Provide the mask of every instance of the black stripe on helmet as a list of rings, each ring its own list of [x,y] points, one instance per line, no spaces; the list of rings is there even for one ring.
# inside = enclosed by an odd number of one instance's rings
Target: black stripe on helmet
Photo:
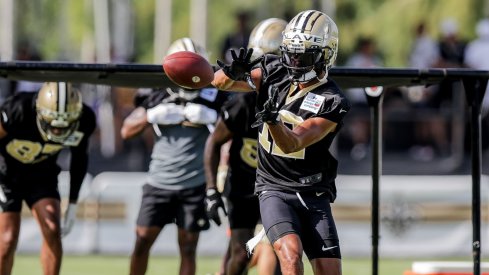
[[[320,12],[316,12],[317,16],[316,17],[312,19],[311,26],[311,31],[315,23],[318,19],[324,15],[324,14]]]
[[[309,13],[304,21],[303,25],[301,29],[303,31],[305,31],[309,21],[312,16],[313,16],[314,12],[309,12]]]

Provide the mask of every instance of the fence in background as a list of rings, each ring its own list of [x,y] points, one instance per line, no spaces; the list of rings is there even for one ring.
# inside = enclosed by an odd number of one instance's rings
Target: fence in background
[[[420,259],[428,257],[459,256],[470,255],[472,234],[471,223],[471,178],[467,174],[458,176],[383,176],[381,185],[380,224],[380,236],[379,249],[380,255],[391,258],[414,257]],[[146,172],[104,172],[92,178],[87,177],[82,187],[77,221],[73,230],[63,241],[66,254],[106,254],[129,255],[132,250],[135,238],[135,223],[140,204],[141,188],[145,181]],[[371,252],[371,179],[369,175],[361,176],[339,175],[337,180],[338,194],[337,201],[332,205],[337,224],[344,257],[368,257]],[[227,245],[226,222],[220,227],[213,225],[210,230],[203,233],[198,247],[200,255],[223,255]],[[40,233],[34,219],[27,212],[22,222],[18,253],[38,253],[41,242]],[[164,255],[178,255],[176,225],[170,225],[165,228],[153,249],[153,254]],[[484,244],[489,238],[489,177],[483,176],[481,181],[482,225],[482,240]],[[60,174],[60,192],[65,199],[68,193],[68,180],[67,171]],[[483,245],[483,252],[489,252],[489,248]]]

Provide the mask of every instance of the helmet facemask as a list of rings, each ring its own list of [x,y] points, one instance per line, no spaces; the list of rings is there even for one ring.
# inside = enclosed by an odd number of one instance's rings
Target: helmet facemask
[[[292,51],[288,51],[285,47],[281,47],[282,59],[282,65],[288,69],[289,79],[293,82],[307,82],[317,77],[318,73],[323,70],[324,66],[324,52],[319,49],[308,50],[302,53],[295,53]]]
[[[71,85],[62,82],[60,83],[45,83],[38,94],[36,102],[36,109],[37,113],[36,122],[41,135],[46,139],[58,143],[63,143],[78,127],[78,121],[81,115],[82,107],[81,97],[78,91],[72,88]]]
[[[63,143],[78,127],[78,121],[72,123],[68,123],[63,120],[54,120],[50,123],[42,118],[42,117],[38,115],[37,122],[38,128],[42,136],[51,141],[58,143]],[[60,125],[67,125],[63,126]]]

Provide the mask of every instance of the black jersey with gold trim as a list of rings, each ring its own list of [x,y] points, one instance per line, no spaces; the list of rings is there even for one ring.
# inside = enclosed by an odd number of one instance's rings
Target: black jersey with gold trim
[[[40,175],[31,171],[41,171],[45,175],[53,173],[58,173],[60,169],[57,164],[57,157],[62,149],[69,148],[72,150],[86,150],[88,146],[88,140],[96,126],[95,114],[89,107],[84,104],[78,126],[74,133],[68,137],[63,144],[45,140],[39,131],[36,122],[36,108],[35,104],[37,93],[26,93],[22,92],[14,95],[6,100],[0,108],[1,120],[2,126],[7,133],[5,137],[0,140],[0,154],[2,155],[6,165],[6,173],[10,176],[23,178],[36,177]]]
[[[282,66],[279,57],[274,55],[266,55],[262,63],[262,81],[258,96],[258,107],[263,105],[273,91],[272,87],[276,87],[279,92],[277,101],[278,101],[280,119],[286,126],[292,129],[309,118],[316,117],[322,117],[338,124],[335,130],[319,141],[299,151],[287,154],[282,151],[274,142],[268,128],[268,124],[262,124],[259,130],[259,158],[255,191],[259,192],[267,190],[284,190],[292,192],[305,192],[312,191],[329,193],[331,201],[335,200],[336,194],[335,179],[337,175],[337,161],[328,150],[332,142],[342,125],[342,120],[350,109],[350,103],[333,80],[325,78],[315,85],[300,90],[289,80],[286,68]]]
[[[226,181],[224,188],[224,194],[228,197],[249,197],[254,195],[254,188],[256,175],[257,159],[257,140],[258,132],[256,128],[252,128],[251,125],[255,120],[256,93],[236,93],[223,107],[221,113],[221,118],[227,127],[233,134],[231,145],[229,151],[229,164]]]

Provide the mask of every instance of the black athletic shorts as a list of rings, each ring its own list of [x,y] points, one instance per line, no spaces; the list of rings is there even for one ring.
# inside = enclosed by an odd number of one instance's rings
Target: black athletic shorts
[[[296,234],[300,237],[305,253],[309,260],[317,258],[341,258],[339,241],[327,194],[323,192],[318,193],[314,192],[300,193],[301,194],[276,191],[265,191],[260,193],[259,198],[262,222],[267,234],[267,236],[272,244],[281,237],[288,234]]]
[[[189,231],[196,232],[208,229],[210,225],[206,214],[204,201],[205,197],[205,184],[198,187],[181,190],[168,190],[155,187],[149,184],[144,184],[143,189],[142,201],[136,225],[145,227],[154,226],[163,228],[167,224],[176,223],[178,227]]]
[[[13,179],[5,180],[2,175],[0,182],[0,187],[6,198],[6,202],[0,201],[0,212],[20,212],[22,208],[22,203],[24,200],[30,209],[33,205],[34,204],[41,199],[48,198],[52,198],[60,200],[60,195],[58,189],[58,180],[57,175],[53,175],[49,176],[45,175],[41,175],[36,179]]]
[[[231,197],[233,198],[228,198],[227,203],[228,218],[230,225],[230,229],[244,229],[242,228],[250,229],[254,229],[260,219],[260,215],[259,204],[257,196],[253,196],[251,197],[241,198]]]

